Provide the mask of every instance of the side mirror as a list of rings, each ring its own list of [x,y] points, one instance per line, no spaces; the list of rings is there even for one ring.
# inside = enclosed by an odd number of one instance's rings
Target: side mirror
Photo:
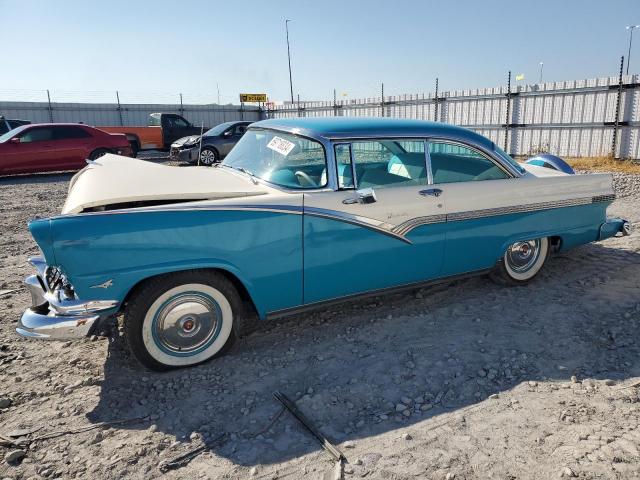
[[[228,137],[232,136],[232,131],[230,130],[226,131],[223,134],[224,137]]]
[[[364,188],[356,191],[356,196],[351,198],[344,199],[342,203],[345,204],[353,204],[357,203],[364,204],[369,204],[377,202],[377,198],[375,192],[373,188]]]
[[[19,137],[15,137],[10,139],[10,143],[14,144],[18,144],[21,143]]]

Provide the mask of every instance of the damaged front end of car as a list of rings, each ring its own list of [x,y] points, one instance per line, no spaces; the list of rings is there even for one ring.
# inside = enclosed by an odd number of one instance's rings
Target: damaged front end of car
[[[73,287],[62,270],[57,267],[49,267],[42,256],[29,258],[29,263],[36,269],[36,273],[27,277],[24,282],[31,296],[31,306],[23,314],[16,329],[17,333],[26,337],[34,337],[43,339],[64,340],[81,338],[91,334],[101,318],[106,318],[116,310],[120,302],[113,300],[95,300],[83,301],[78,298]]]
[[[201,136],[189,136],[180,139],[171,144],[169,155],[170,159],[174,161],[192,162],[197,160],[199,152]]]

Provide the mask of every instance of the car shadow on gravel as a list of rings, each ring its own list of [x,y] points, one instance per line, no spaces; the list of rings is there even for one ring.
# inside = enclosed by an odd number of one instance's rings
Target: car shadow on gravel
[[[157,430],[185,442],[162,457],[171,458],[204,442],[213,453],[245,466],[282,462],[321,449],[288,413],[276,418],[281,408],[272,395],[276,391],[285,392],[328,438],[339,444],[410,427],[441,414],[480,403],[492,395],[506,392],[523,383],[535,393],[535,382],[569,381],[570,377],[619,380],[640,375],[640,306],[637,295],[640,273],[640,253],[593,244],[553,257],[538,279],[526,287],[502,288],[481,277],[401,294],[381,296],[265,324],[259,330],[237,343],[226,356],[195,368],[161,374],[144,370],[130,358],[120,338],[111,341],[99,402],[88,416],[92,423],[151,415]],[[121,428],[150,428],[148,423]]]

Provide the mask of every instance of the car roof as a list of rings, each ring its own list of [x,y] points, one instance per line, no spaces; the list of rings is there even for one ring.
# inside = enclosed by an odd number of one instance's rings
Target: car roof
[[[321,118],[291,118],[263,120],[252,124],[250,128],[266,128],[286,131],[300,134],[314,138],[335,139],[360,138],[400,137],[439,137],[466,140],[493,149],[495,144],[490,140],[470,130],[449,124],[411,119],[357,117],[323,117]]]
[[[70,123],[32,123],[24,126],[29,127],[41,127],[62,126],[70,126],[81,127],[96,128],[89,125],[78,123],[72,123],[68,122]]]

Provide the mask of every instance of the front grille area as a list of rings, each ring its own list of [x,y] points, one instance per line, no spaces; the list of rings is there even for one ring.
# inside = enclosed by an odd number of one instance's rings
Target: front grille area
[[[57,267],[48,267],[45,273],[45,280],[48,287],[49,291],[54,291],[58,288],[62,286],[65,280],[64,276],[61,270]]]

